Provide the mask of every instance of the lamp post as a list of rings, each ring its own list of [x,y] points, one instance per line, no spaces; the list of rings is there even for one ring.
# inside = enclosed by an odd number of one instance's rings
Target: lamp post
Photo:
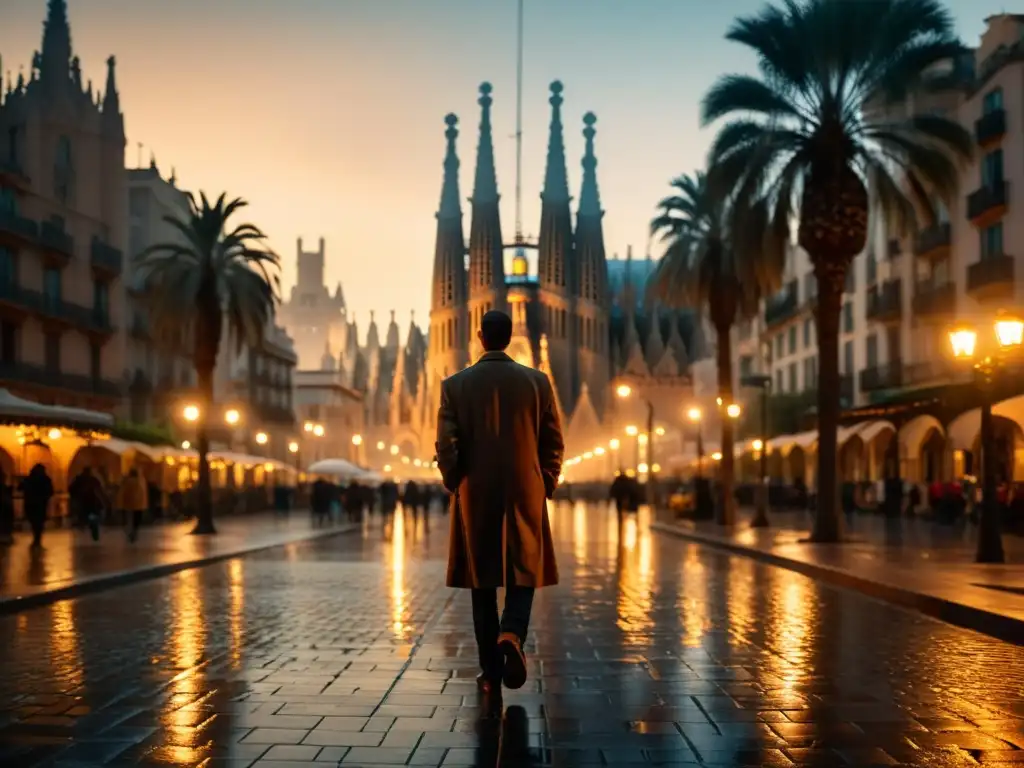
[[[768,471],[767,462],[768,420],[768,401],[772,378],[767,375],[753,375],[741,379],[741,385],[761,388],[760,441],[763,446],[759,449],[759,491],[756,501],[755,516],[751,523],[751,527],[766,527],[770,524],[767,516],[768,502]]]
[[[648,473],[647,492],[648,502],[652,509],[656,506],[657,498],[657,480],[655,468],[653,444],[654,432],[654,407],[649,399],[638,395],[639,399],[645,404],[647,410],[646,435],[646,462],[648,466]],[[616,395],[621,398],[628,398],[636,393],[627,383],[617,386]]]
[[[704,453],[702,434],[702,410],[698,407],[691,407],[687,413],[688,419],[696,425],[697,432],[696,441],[697,463],[697,478],[702,479],[702,468]]]
[[[992,409],[996,387],[1000,374],[1009,361],[1009,356],[1020,351],[1024,340],[1024,323],[1017,317],[1003,316],[994,321],[993,334],[984,333],[980,338],[978,331],[964,325],[949,332],[949,338],[955,360],[971,365],[982,397],[979,440],[981,451],[982,487],[982,502],[976,558],[977,563],[1005,563],[997,501],[994,447],[994,429]]]

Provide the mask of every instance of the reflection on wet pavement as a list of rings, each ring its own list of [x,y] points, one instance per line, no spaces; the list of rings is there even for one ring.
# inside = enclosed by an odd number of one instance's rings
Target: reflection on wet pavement
[[[529,642],[530,680],[523,690],[506,694],[504,713],[489,712],[475,696],[475,658],[468,595],[443,588],[448,520],[400,517],[383,530],[376,517],[362,534],[299,543],[169,577],[0,618],[0,766],[116,766],[479,765],[818,765],[823,766],[1024,764],[1024,650],[813,582],[796,574],[648,533],[645,513],[621,521],[604,508],[561,507],[552,515],[564,584],[538,594]]]

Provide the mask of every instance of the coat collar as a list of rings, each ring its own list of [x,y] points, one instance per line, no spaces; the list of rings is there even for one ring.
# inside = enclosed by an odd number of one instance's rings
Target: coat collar
[[[502,362],[511,362],[512,358],[503,351],[487,351],[476,361],[479,363],[495,361]]]

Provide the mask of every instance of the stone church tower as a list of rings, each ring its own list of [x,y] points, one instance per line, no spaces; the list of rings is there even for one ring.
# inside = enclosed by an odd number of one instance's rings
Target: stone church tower
[[[576,266],[568,184],[561,112],[563,85],[557,80],[550,85],[551,116],[544,187],[540,197],[542,201],[540,231],[538,246],[538,268],[541,329],[548,339],[548,353],[560,400],[565,408],[571,412],[578,391],[576,303],[574,292],[576,281]]]
[[[445,116],[447,148],[443,164],[444,172],[440,202],[437,219],[427,364],[427,379],[432,404],[439,402],[440,384],[442,379],[465,367],[467,363],[467,279],[465,265],[465,247],[459,186],[459,160],[456,152],[457,118],[453,113]],[[436,417],[436,409],[431,419]]]
[[[494,157],[491,121],[492,86],[484,82],[480,87],[481,119],[474,188],[471,203],[472,208],[469,247],[468,282],[469,362],[478,359],[483,351],[475,332],[486,312],[495,309],[507,311],[502,232]]]

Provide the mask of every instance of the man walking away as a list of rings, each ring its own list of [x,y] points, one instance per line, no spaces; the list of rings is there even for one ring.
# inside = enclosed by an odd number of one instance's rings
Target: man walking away
[[[97,477],[90,467],[84,467],[69,486],[69,498],[78,509],[87,523],[94,541],[99,541],[101,517],[105,506],[105,497],[102,485]]]
[[[33,466],[28,475],[21,482],[25,515],[30,524],[33,537],[31,545],[32,549],[42,549],[42,536],[50,503],[54,493],[53,484],[44,467],[40,462]]]
[[[392,480],[388,479],[381,483],[379,491],[380,495],[382,516],[386,525],[395,512],[399,496],[399,492],[397,484]]]
[[[128,515],[128,540],[133,543],[137,540],[139,528],[141,524],[143,513],[149,507],[148,489],[145,479],[140,474],[136,467],[132,467],[122,483],[119,492],[118,507]]]
[[[485,352],[475,364],[443,380],[437,430],[437,460],[445,487],[456,497],[451,517],[447,586],[471,589],[474,626],[481,670],[477,683],[483,693],[500,693],[500,682],[512,689],[523,687],[527,674],[524,651],[535,588],[557,585],[558,577],[546,501],[553,497],[561,471],[564,446],[553,390],[546,374],[514,362],[505,352],[512,335],[512,321],[504,312],[488,311],[482,319],[478,335]],[[499,620],[496,588],[505,587],[505,607]]]

